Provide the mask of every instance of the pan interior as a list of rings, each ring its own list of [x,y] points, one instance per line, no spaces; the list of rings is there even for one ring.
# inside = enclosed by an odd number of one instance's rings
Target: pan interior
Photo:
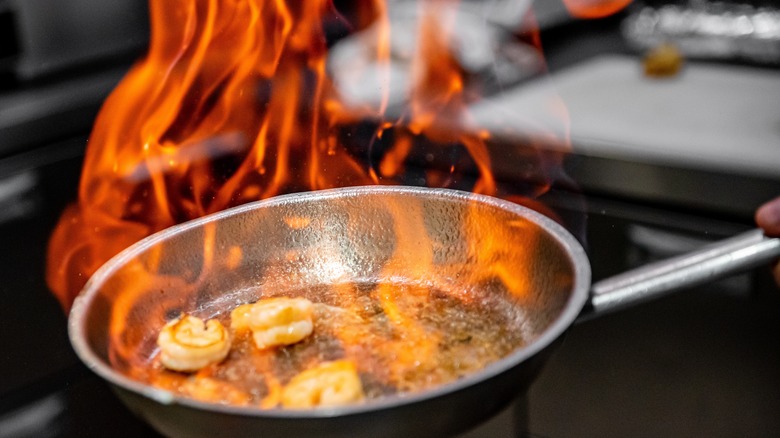
[[[286,196],[247,205],[163,231],[131,247],[104,266],[88,283],[71,314],[72,336],[79,355],[94,362],[98,371],[123,386],[126,378],[146,384],[155,365],[157,334],[166,322],[182,314],[225,320],[235,306],[271,296],[305,296],[326,307],[349,307],[389,284],[397,295],[423,290],[473,308],[469,312],[476,325],[461,327],[445,347],[456,352],[457,340],[482,336],[471,331],[478,326],[516,344],[500,347],[501,355],[518,358],[517,352],[545,337],[553,325],[569,325],[560,316],[565,312],[576,314],[579,309],[570,310],[577,275],[567,235],[537,213],[496,199],[445,190],[376,187],[344,189]],[[336,359],[346,351],[337,332],[331,353],[319,351],[320,359]],[[379,368],[396,364],[380,361],[365,370],[367,378],[386,371]],[[422,363],[422,374],[441,369],[441,362],[427,367]],[[380,399],[383,394],[381,384],[372,388]],[[388,313],[381,301],[376,313]],[[461,381],[479,379],[476,372]],[[422,315],[432,306],[422,303]],[[366,305],[376,309],[378,305],[370,300]],[[451,321],[449,314],[439,319]],[[488,350],[496,345],[480,346]]]

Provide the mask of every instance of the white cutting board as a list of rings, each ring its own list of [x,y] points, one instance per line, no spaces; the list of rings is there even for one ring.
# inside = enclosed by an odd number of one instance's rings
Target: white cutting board
[[[726,173],[735,172],[780,179],[780,70],[688,62],[680,74],[671,78],[655,79],[644,77],[639,59],[625,56],[606,56],[593,59],[553,75],[529,82],[476,105],[473,109],[478,124],[488,128],[511,127],[521,133],[533,134],[535,130],[565,129],[556,119],[560,117],[560,111],[545,111],[555,104],[556,95],[560,96],[569,114],[573,151],[588,155],[710,170]]]

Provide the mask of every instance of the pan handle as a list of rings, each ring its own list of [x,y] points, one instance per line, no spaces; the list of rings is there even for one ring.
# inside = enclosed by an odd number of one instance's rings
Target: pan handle
[[[761,229],[755,229],[703,247],[692,252],[643,266],[594,283],[591,287],[590,311],[586,317],[601,315],[636,303],[655,298],[680,289],[696,286],[768,263],[780,256],[780,238],[766,237]]]

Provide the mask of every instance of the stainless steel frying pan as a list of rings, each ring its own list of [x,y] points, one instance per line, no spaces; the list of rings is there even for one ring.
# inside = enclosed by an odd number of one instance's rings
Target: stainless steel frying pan
[[[133,245],[109,261],[89,281],[73,306],[68,327],[73,348],[88,367],[111,383],[126,405],[166,436],[442,436],[467,430],[498,412],[531,384],[552,347],[575,320],[609,311],[677,289],[687,287],[765,263],[780,255],[780,239],[765,238],[759,229],[690,254],[591,284],[589,260],[579,243],[558,223],[529,209],[499,199],[444,189],[375,186],[348,188],[288,195],[241,206],[164,230]],[[414,266],[423,254],[434,269],[410,272],[404,281],[424,281],[467,290],[483,283],[486,267],[499,267],[505,278],[523,278],[522,293],[510,289],[515,304],[527,314],[528,344],[483,369],[453,383],[409,395],[388,397],[353,406],[306,410],[259,409],[206,403],[178,396],[131,379],[116,369],[116,351],[150,344],[167,318],[179,311],[213,316],[261,296],[263,290],[283,288],[296,289],[342,281],[390,281],[388,265]],[[142,359],[152,353],[145,346],[135,351]],[[405,229],[413,229],[412,237],[398,237]]]

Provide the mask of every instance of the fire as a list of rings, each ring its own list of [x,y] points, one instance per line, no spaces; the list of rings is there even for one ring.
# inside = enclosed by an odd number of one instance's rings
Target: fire
[[[80,186],[78,203],[65,211],[53,236],[49,249],[48,282],[66,309],[89,276],[108,258],[145,236],[171,225],[240,204],[286,192],[374,183],[361,164],[339,147],[323,114],[334,94],[325,75],[326,50],[322,22],[333,10],[328,1],[232,1],[180,0],[151,3],[152,35],[148,56],[135,66],[107,100],[91,134]]]
[[[633,0],[562,0],[572,15],[582,18],[602,18],[616,13],[620,11],[630,4]]]
[[[439,18],[439,6],[454,2],[446,0],[420,2],[420,36],[413,63],[413,86],[408,90],[407,108],[399,119],[385,117],[389,100],[388,87],[378,108],[354,108],[343,103],[327,71],[328,47],[323,22],[344,21],[329,0],[170,0],[149,2],[152,21],[151,43],[147,55],[133,67],[104,104],[90,137],[76,203],[65,210],[52,236],[48,253],[47,282],[66,310],[85,283],[103,262],[133,243],[166,227],[244,203],[285,193],[357,185],[403,183],[408,158],[423,145],[435,153],[439,144],[459,144],[469,158],[452,160],[444,170],[427,170],[424,183],[429,186],[450,186],[465,165],[477,168],[472,191],[501,196],[492,170],[488,133],[461,127],[469,124],[467,79],[448,42],[456,30],[450,17]],[[358,2],[356,28],[378,25],[374,45],[380,83],[390,84],[390,24],[387,5],[381,0]],[[349,126],[367,118],[376,127],[373,140],[392,141],[376,162],[351,150],[342,136]],[[605,1],[567,0],[574,15],[602,15],[625,5],[625,0],[611,1],[615,8],[604,8]],[[308,226],[303,218],[290,218],[290,227]],[[237,265],[242,256],[239,250],[231,253],[229,264]],[[133,288],[143,290],[146,283],[139,280]],[[210,254],[207,235],[202,250]],[[550,160],[553,168],[560,158],[554,154]]]
[[[411,56],[410,81],[405,90],[393,89],[392,19],[384,0],[359,1],[353,25],[358,30],[372,27],[370,50],[381,95],[375,106],[349,104],[329,73],[325,22],[346,22],[329,0],[151,0],[152,36],[148,55],[135,65],[104,104],[90,137],[76,204],[65,209],[49,245],[47,281],[66,310],[97,267],[125,248],[158,230],[230,207],[284,193],[358,185],[407,183],[407,173],[423,156],[428,165],[415,183],[433,187],[467,188],[477,193],[503,197],[555,216],[538,200],[559,176],[564,152],[539,149],[532,141],[508,150],[528,163],[522,171],[528,186],[510,193],[498,184],[493,134],[480,129],[467,110],[478,97],[453,43],[458,30],[453,0],[427,0],[417,3],[417,43]],[[239,246],[220,247],[217,227],[212,222],[202,229],[202,238],[174,254],[161,244],[141,260],[130,260],[108,288],[122,290],[110,309],[108,354],[112,366],[130,377],[201,398],[264,408],[278,407],[289,376],[273,351],[260,351],[239,340],[246,361],[234,360],[254,380],[243,382],[261,395],[259,400],[222,380],[216,364],[202,368],[192,379],[166,372],[155,362],[154,341],[138,322],[158,324],[194,307],[208,318],[225,316],[203,304],[221,300],[241,304],[249,292],[221,291],[208,286],[212,271],[239,272],[253,256]],[[323,294],[340,297],[339,313],[359,315],[363,308],[354,297],[368,297],[388,323],[382,335],[359,321],[349,320],[332,333],[343,353],[351,355],[379,381],[389,382],[402,392],[421,375],[430,386],[448,381],[435,360],[442,345],[453,345],[451,333],[428,326],[412,316],[440,293],[465,308],[475,307],[475,295],[451,282],[465,272],[462,266],[438,266],[432,246],[419,243],[430,239],[421,205],[386,203],[374,211],[392,218],[393,253],[381,268],[378,283],[369,289],[350,280],[334,249],[313,248],[328,264],[317,268],[342,281],[323,286]],[[475,206],[466,219],[479,224],[459,249],[467,263],[482,267],[470,272],[472,284],[499,284],[514,297],[527,297],[533,282],[517,271],[532,264],[533,248],[507,249],[507,233],[523,233],[533,243],[535,235],[504,218],[487,216]],[[593,17],[612,13],[626,5],[626,0],[565,0],[573,15]],[[286,216],[283,224],[292,232],[326,233],[316,216]],[[197,260],[194,267],[183,261],[179,273],[160,272],[183,252]],[[403,110],[392,113],[394,94],[405,94]],[[291,248],[279,262],[292,264],[302,255]],[[539,33],[530,32],[527,43],[541,52]],[[565,123],[565,108],[557,106],[549,110]],[[373,356],[391,359],[371,366]],[[302,357],[307,366],[322,358]],[[368,126],[369,135],[350,136]],[[465,361],[464,370],[478,366]],[[287,291],[263,291],[264,296]],[[532,23],[532,10],[523,19]],[[492,361],[501,357],[497,346]],[[557,145],[566,139],[551,138]]]

